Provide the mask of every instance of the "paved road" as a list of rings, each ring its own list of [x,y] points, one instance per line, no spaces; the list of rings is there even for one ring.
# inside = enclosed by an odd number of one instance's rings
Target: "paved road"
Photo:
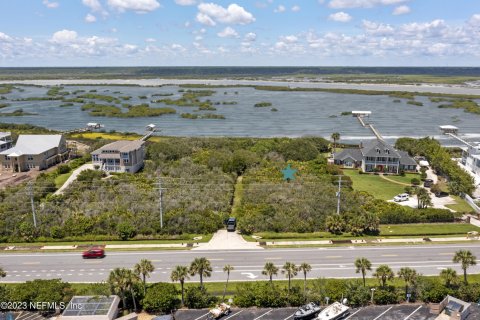
[[[152,261],[156,268],[149,281],[169,281],[171,269],[176,265],[189,265],[194,258],[204,256],[210,260],[214,271],[208,281],[222,281],[226,278],[222,270],[223,266],[227,264],[233,265],[235,269],[231,274],[232,281],[266,279],[260,274],[266,261],[270,261],[279,266],[283,265],[285,261],[291,261],[299,264],[304,261],[312,264],[312,270],[309,274],[309,278],[328,277],[357,277],[353,263],[356,257],[367,257],[372,263],[374,268],[381,264],[387,264],[395,270],[405,266],[415,268],[419,272],[425,275],[431,275],[438,274],[443,268],[452,267],[461,272],[459,266],[451,261],[455,251],[462,249],[471,250],[476,256],[480,258],[480,245],[462,245],[447,245],[404,246],[316,248],[220,251],[156,251],[134,252],[107,252],[107,257],[101,259],[83,260],[78,253],[0,254],[0,265],[7,273],[7,277],[1,280],[7,282],[16,282],[29,280],[37,278],[61,278],[66,281],[73,282],[97,282],[106,280],[111,269],[118,267],[131,267],[142,258],[146,258]],[[476,266],[469,269],[469,273],[480,273],[480,266]],[[198,277],[194,277],[191,281],[198,281]],[[284,277],[279,274],[279,279]]]

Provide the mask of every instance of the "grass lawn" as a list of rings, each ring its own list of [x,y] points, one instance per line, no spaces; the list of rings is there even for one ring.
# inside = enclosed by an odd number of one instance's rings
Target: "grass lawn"
[[[61,187],[68,179],[72,174],[73,173],[73,169],[72,171],[64,174],[59,175],[55,178],[54,182],[57,189]]]
[[[470,212],[474,211],[472,207],[463,199],[457,196],[453,195],[450,196],[456,201],[456,204],[450,204],[445,206],[447,207],[458,212]]]
[[[234,217],[238,209],[241,205],[243,196],[244,188],[244,186],[242,182],[243,178],[241,175],[237,180],[236,184],[235,185],[234,199],[232,209],[232,214]]]
[[[350,177],[353,183],[353,187],[355,190],[368,192],[376,197],[374,198],[385,200],[389,200],[393,198],[396,194],[404,193],[404,186],[388,181],[384,179],[377,175],[369,174],[359,174],[357,170],[348,170],[343,170],[345,175]]]
[[[99,245],[108,244],[112,245],[139,244],[160,244],[179,243],[202,242],[208,242],[212,238],[213,234],[208,234],[206,235],[188,235],[188,238],[181,239],[143,240],[133,240],[123,241],[119,240],[115,241],[104,241],[100,240],[84,241],[75,241],[41,242],[19,243],[4,243],[12,246],[44,246],[49,245],[53,246],[82,245],[93,245],[91,244]],[[203,238],[199,240],[194,240],[192,239],[197,236],[201,236]]]
[[[307,241],[333,239],[353,239],[382,238],[414,237],[437,236],[466,236],[467,232],[472,231],[476,231],[480,232],[480,228],[464,223],[432,223],[428,224],[409,224],[387,225],[380,225],[380,235],[376,236],[367,236],[355,237],[348,233],[340,235],[335,235],[328,232],[300,233],[283,233],[265,232],[255,233],[254,235],[262,237],[260,241]],[[256,239],[250,236],[243,236],[248,241],[257,241]]]

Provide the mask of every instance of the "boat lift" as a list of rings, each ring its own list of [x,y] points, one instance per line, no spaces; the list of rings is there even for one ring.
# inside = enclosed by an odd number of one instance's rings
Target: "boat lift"
[[[459,131],[458,127],[451,125],[443,125],[439,126],[439,127],[441,131],[442,131],[444,135],[447,135],[459,141],[464,144],[470,148],[476,149],[477,147],[466,141],[462,138],[458,136],[458,131]]]

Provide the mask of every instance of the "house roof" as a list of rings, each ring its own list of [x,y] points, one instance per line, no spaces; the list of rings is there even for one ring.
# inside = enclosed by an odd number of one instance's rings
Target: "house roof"
[[[132,140],[134,141],[126,140],[120,140],[112,143],[107,144],[96,150],[91,153],[92,154],[102,154],[104,150],[105,151],[126,152],[128,152],[136,150],[140,148],[144,145],[145,142],[140,140]]]
[[[349,157],[355,160],[356,161],[361,161],[363,157],[360,149],[358,148],[348,148],[334,154],[334,159],[339,160],[343,160]]]
[[[20,135],[15,146],[0,153],[0,155],[15,156],[20,156],[25,154],[32,155],[37,155],[59,146],[62,139],[62,135]]]
[[[370,157],[394,157],[399,158],[401,157],[399,153],[391,146],[384,141],[379,139],[376,139],[372,141],[365,144],[361,149],[363,156]],[[388,150],[389,153],[385,152]]]
[[[399,150],[400,151],[396,151],[400,154],[401,158],[400,159],[400,164],[405,165],[417,165],[417,163],[414,159],[409,156],[407,152]]]
[[[9,132],[0,132],[0,139],[8,137],[12,136],[11,135],[11,133]]]

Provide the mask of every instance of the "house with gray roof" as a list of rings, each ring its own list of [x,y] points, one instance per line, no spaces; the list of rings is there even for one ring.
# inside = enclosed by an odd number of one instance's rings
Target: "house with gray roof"
[[[9,132],[0,132],[0,151],[3,151],[12,147],[12,142],[11,133]]]
[[[61,135],[19,135],[15,146],[0,152],[0,159],[2,163],[2,170],[4,171],[21,172],[31,170],[44,170],[67,159],[68,157],[68,150],[65,138]]]
[[[358,168],[365,172],[382,172],[394,174],[398,174],[402,171],[411,172],[415,172],[417,169],[417,163],[409,156],[407,152],[397,150],[383,140],[379,139],[375,139],[365,144],[361,143],[358,148],[348,148],[334,154],[334,163],[342,166],[346,168]]]
[[[127,172],[134,173],[138,171],[143,167],[144,163],[145,152],[144,141],[140,140],[129,141],[127,140],[120,140],[106,145],[96,150],[91,153],[93,165],[99,169],[108,172],[117,172],[122,173]]]

